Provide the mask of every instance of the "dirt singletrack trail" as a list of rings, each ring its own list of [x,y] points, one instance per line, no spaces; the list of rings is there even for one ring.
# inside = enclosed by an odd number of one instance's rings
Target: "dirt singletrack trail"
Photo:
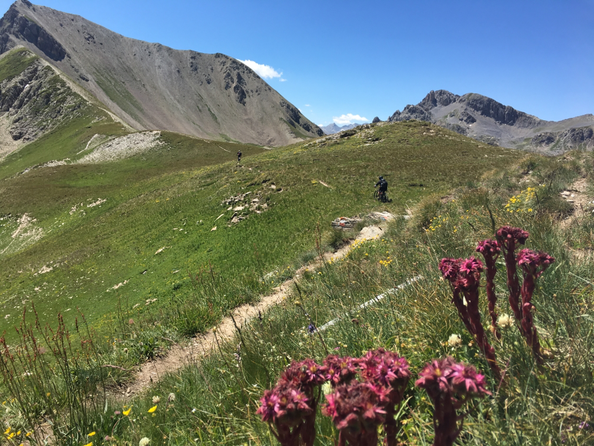
[[[165,374],[172,373],[207,356],[217,348],[217,342],[221,344],[230,341],[237,331],[235,325],[241,327],[253,318],[266,311],[271,307],[280,303],[287,298],[293,284],[299,281],[305,271],[314,271],[322,266],[323,262],[339,260],[347,255],[351,248],[353,241],[333,253],[325,253],[323,261],[318,259],[298,270],[293,278],[287,280],[277,287],[272,294],[264,296],[259,303],[243,305],[233,310],[232,315],[226,317],[215,327],[191,339],[188,343],[174,345],[164,357],[142,364],[134,379],[126,388],[120,389],[118,393],[113,395],[117,399],[121,400],[143,392],[161,379]],[[362,228],[354,241],[372,240],[380,237],[389,221],[393,220],[394,216],[388,213],[377,213],[380,219],[380,223]]]

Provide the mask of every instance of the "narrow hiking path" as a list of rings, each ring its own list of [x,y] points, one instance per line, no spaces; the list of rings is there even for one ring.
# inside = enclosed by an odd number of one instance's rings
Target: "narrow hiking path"
[[[135,375],[133,381],[113,395],[117,399],[121,400],[143,392],[161,379],[164,375],[175,372],[185,366],[195,363],[201,358],[208,355],[217,348],[217,342],[221,344],[230,341],[236,333],[236,326],[241,327],[253,318],[266,311],[273,306],[279,304],[287,298],[294,283],[299,281],[303,274],[307,271],[314,271],[324,264],[323,262],[339,260],[347,255],[354,241],[372,240],[380,237],[389,221],[394,220],[394,215],[387,213],[375,213],[382,220],[380,223],[364,227],[353,241],[333,253],[326,253],[323,260],[319,259],[299,269],[293,278],[287,280],[277,287],[272,294],[263,297],[259,303],[242,305],[234,310],[231,315],[223,318],[217,326],[193,338],[187,343],[174,345],[165,356],[142,364],[139,370]]]

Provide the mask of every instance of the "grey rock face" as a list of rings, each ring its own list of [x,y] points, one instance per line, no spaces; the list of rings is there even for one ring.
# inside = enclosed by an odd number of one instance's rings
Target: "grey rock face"
[[[555,134],[550,132],[545,132],[537,135],[532,138],[531,143],[534,146],[549,146],[553,144],[555,142],[556,138]]]
[[[397,111],[390,117],[388,119],[389,122],[405,121],[410,120],[415,120],[431,122],[432,121],[431,114],[424,109],[418,105],[407,105],[402,112]]]
[[[66,51],[55,39],[36,23],[26,17],[19,14],[16,4],[13,4],[0,22],[0,53],[3,53],[13,48],[15,44],[10,38],[11,34],[30,43],[38,48],[50,59],[56,61],[62,60],[66,55]],[[23,4],[29,8],[33,8],[32,4],[23,0]]]
[[[446,106],[454,102],[459,99],[459,96],[445,90],[438,90],[436,91],[432,91],[417,105],[425,110],[429,111],[437,106]]]
[[[476,122],[476,118],[472,115],[466,111],[464,111],[460,113],[460,120],[461,120],[467,124],[472,124]]]
[[[518,111],[509,106],[506,106],[490,98],[477,94],[471,93],[461,97],[459,100],[460,103],[465,103],[468,107],[486,117],[492,118],[497,122],[501,124],[512,125],[517,125],[521,127],[535,127],[541,122],[539,119]]]
[[[51,64],[94,96],[118,117],[137,130],[155,129],[172,131],[209,139],[224,139],[270,146],[279,146],[322,135],[322,131],[243,63],[222,54],[205,54],[192,51],[177,51],[159,44],[148,43],[124,37],[78,16],[64,13],[23,0],[17,0],[0,21],[0,51],[3,52],[18,45],[24,46]]]
[[[593,141],[594,135],[594,130],[590,127],[585,127],[583,128],[573,128],[563,133],[561,137],[567,137],[572,144],[579,144]]]
[[[26,69],[16,76],[5,80],[0,85],[0,112],[8,113],[9,123],[9,133],[13,140],[20,140],[26,142],[32,141],[56,127],[61,123],[77,116],[86,105],[85,101],[68,87],[51,68],[43,65],[40,60],[34,60]],[[22,52],[12,57],[28,57],[32,54],[27,52]]]

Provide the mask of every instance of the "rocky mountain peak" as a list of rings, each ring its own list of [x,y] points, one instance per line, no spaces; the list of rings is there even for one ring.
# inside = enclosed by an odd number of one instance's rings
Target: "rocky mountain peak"
[[[34,5],[26,0],[19,0],[10,7],[8,11],[0,21],[0,55],[13,48],[18,44],[18,40],[23,40],[37,47],[45,56],[54,61],[58,61],[63,60],[67,53],[64,47],[51,36],[47,31],[34,21],[22,14],[21,9],[34,9]]]
[[[590,114],[562,121],[558,123],[543,120],[500,103],[489,97],[474,93],[470,93],[460,96],[445,90],[430,91],[418,105],[407,105],[401,113],[398,109],[387,121],[420,120],[430,122],[486,143],[511,148],[518,148],[554,154],[574,149],[594,150],[594,119]]]
[[[448,91],[442,90],[432,91],[417,105],[427,111],[429,111],[434,108],[438,106],[446,106],[458,100],[461,97]]]
[[[178,51],[157,43],[149,43],[125,37],[78,16],[31,4],[26,0],[17,0],[0,21],[0,54],[20,45],[25,47],[76,82],[81,87],[104,104],[109,111],[137,130],[155,129],[172,131],[208,139],[229,140],[268,146],[279,146],[322,135],[321,130],[248,67],[239,61],[223,54],[206,54],[193,51]]]

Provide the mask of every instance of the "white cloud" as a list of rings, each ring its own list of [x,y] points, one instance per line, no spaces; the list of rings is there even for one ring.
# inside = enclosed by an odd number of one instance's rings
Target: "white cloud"
[[[308,104],[305,104],[306,107],[310,107],[312,105]]]
[[[266,79],[280,78],[280,81],[286,81],[281,78],[282,74],[282,72],[278,72],[272,67],[268,65],[263,65],[251,60],[244,60],[240,61],[255,71],[261,78]]]
[[[359,115],[354,115],[350,113],[348,114],[344,114],[339,117],[334,117],[333,120],[337,125],[341,126],[353,123],[354,122],[366,122],[370,121],[366,118]]]

